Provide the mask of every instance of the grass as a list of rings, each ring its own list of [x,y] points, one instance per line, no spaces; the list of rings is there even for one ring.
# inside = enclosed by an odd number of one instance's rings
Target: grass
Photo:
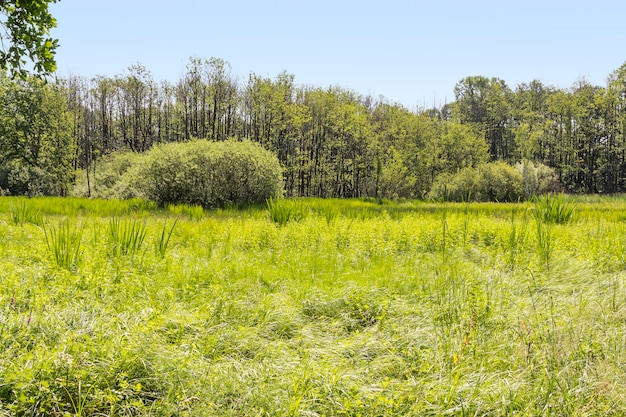
[[[40,226],[43,224],[43,217],[40,209],[36,208],[25,199],[19,199],[10,205],[10,219],[13,224],[18,225],[29,223]]]
[[[535,204],[488,204],[412,202],[397,203],[360,200],[280,200],[306,214],[281,223],[271,219],[268,208],[201,212],[193,207],[156,208],[145,202],[112,202],[71,199],[28,199],[45,217],[44,226],[12,220],[12,211],[22,200],[0,197],[0,415],[213,416],[249,416],[512,415],[601,416],[626,414],[626,352],[623,337],[626,331],[626,227],[623,216],[626,201],[619,197],[575,201],[563,200],[576,208],[567,224],[537,220]],[[56,260],[55,252],[74,254],[68,262]]]
[[[155,241],[155,254],[162,259],[164,258],[167,252],[172,235],[177,222],[175,219],[171,226],[168,227],[167,222],[164,222],[161,231],[159,235],[159,239]]]
[[[274,199],[271,197],[266,200],[266,204],[269,217],[273,222],[281,226],[286,224],[291,221],[298,221],[305,217],[306,213],[300,202],[296,200],[286,200]]]
[[[81,226],[72,225],[70,221],[67,219],[59,222],[58,225],[48,224],[43,227],[44,236],[47,248],[51,255],[55,265],[60,268],[71,270],[75,269],[78,265],[80,253],[83,230]]]
[[[572,221],[575,210],[575,204],[570,201],[565,201],[563,195],[544,195],[544,196],[537,198],[535,202],[535,217],[542,223],[566,224]]]
[[[110,256],[114,258],[127,255],[132,256],[139,253],[146,236],[146,221],[135,219],[119,219],[118,217],[110,219],[107,230],[107,234],[109,245]],[[165,237],[165,225],[161,234],[161,238],[157,246],[161,246],[161,249],[166,249],[165,239],[169,243],[169,236]]]

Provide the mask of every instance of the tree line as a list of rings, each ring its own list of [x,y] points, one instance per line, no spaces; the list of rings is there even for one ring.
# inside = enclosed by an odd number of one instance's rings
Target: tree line
[[[99,76],[92,78],[71,76],[46,83],[36,79],[13,80],[3,76],[0,86],[0,157],[0,192],[16,194],[69,194],[76,172],[94,173],[105,156],[118,151],[145,152],[156,144],[203,139],[218,141],[234,139],[255,141],[276,155],[283,166],[286,196],[425,198],[437,178],[492,161],[501,161],[512,165],[523,160],[552,167],[565,191],[577,193],[614,193],[626,191],[626,63],[609,75],[605,86],[595,86],[581,78],[570,89],[557,89],[535,80],[510,88],[503,79],[480,76],[465,77],[455,85],[455,100],[440,107],[412,111],[383,97],[366,96],[337,86],[325,87],[295,85],[293,75],[283,72],[272,78],[251,73],[244,82],[232,74],[229,63],[219,58],[203,59],[192,57],[178,82],[157,81],[143,65],[133,65],[121,74],[111,77]]]

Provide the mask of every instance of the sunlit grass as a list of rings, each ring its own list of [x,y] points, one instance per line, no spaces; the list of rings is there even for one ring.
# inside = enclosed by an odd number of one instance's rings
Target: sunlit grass
[[[297,200],[306,216],[277,225],[263,206],[244,210],[198,211],[192,207],[158,209],[145,202],[111,202],[74,199],[30,199],[27,204],[41,211],[46,226],[13,222],[11,208],[18,200],[0,197],[0,409],[8,415],[208,415],[212,416],[301,415],[624,415],[626,382],[624,339],[626,329],[626,228],[622,219],[625,203],[620,198],[575,202],[576,214],[567,224],[537,223],[534,204],[478,204],[419,202],[390,203],[373,200]],[[73,254],[68,261],[57,261],[54,252]],[[79,242],[67,251],[58,242]]]
[[[82,240],[83,230],[82,226],[72,224],[68,218],[56,224],[48,224],[43,227],[45,242],[55,264],[60,268],[68,270],[75,269],[78,265],[80,254]]]

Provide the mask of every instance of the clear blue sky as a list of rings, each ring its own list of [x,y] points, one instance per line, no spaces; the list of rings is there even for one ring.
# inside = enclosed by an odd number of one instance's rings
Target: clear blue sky
[[[250,72],[273,78],[283,70],[294,75],[296,83],[325,87],[336,85],[376,97],[382,95],[411,109],[452,101],[454,85],[465,76],[480,75],[504,79],[511,88],[534,79],[559,88],[569,88],[580,76],[597,85],[605,85],[606,77],[626,61],[626,0],[569,1],[529,0],[522,2],[483,1],[353,0],[176,0],[61,0],[50,7],[59,23],[52,35],[61,40],[57,58],[59,75],[110,76],[121,74],[130,64],[141,63],[159,80],[177,81],[184,72],[189,56],[222,58],[231,64],[233,74],[245,83]]]

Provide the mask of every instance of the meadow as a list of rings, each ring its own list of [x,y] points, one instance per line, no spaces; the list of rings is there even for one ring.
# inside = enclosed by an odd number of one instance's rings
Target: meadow
[[[626,416],[626,200],[622,197],[558,197],[519,204],[407,202],[305,199],[270,201],[267,207],[209,211],[186,205],[159,208],[144,200],[111,201],[70,198],[0,198],[0,416],[506,416]]]

